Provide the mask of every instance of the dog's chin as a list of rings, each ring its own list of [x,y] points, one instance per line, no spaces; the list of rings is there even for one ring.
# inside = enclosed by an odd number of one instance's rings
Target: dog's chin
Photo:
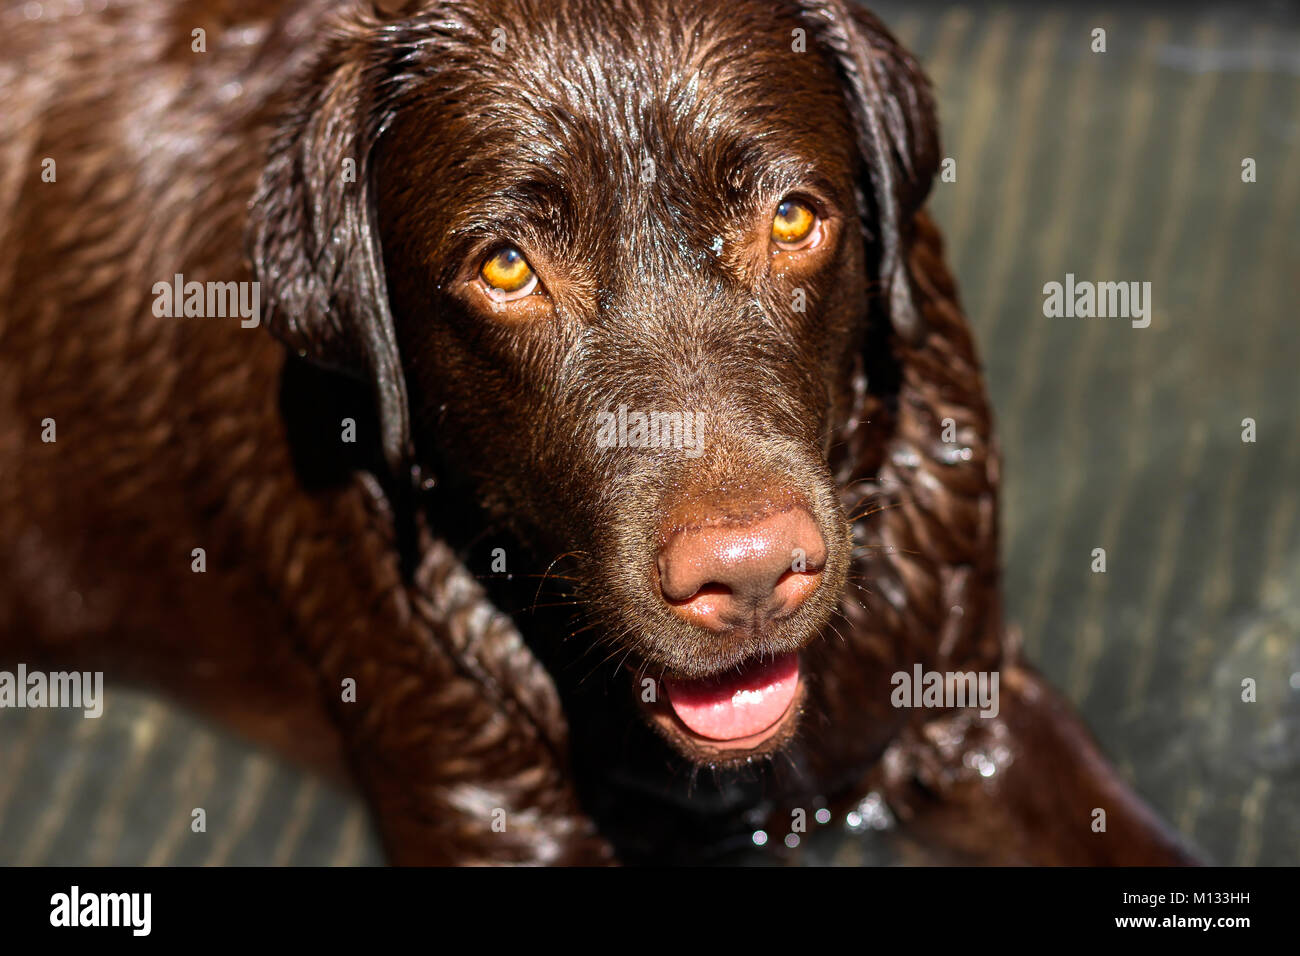
[[[797,729],[805,699],[805,681],[798,652],[788,652],[774,658],[752,659],[709,678],[689,679],[667,676],[656,685],[660,691],[654,701],[647,701],[636,686],[637,698],[647,722],[674,750],[693,763],[712,766],[742,765],[775,754],[789,743]]]

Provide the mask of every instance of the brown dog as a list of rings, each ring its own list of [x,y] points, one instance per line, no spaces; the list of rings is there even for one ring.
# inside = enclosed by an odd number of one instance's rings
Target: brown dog
[[[1177,843],[1117,778],[1061,699],[1017,659],[999,616],[995,450],[987,398],[935,229],[920,211],[939,157],[931,96],[918,67],[877,20],[836,0],[422,2],[382,11],[349,2],[116,3],[103,13],[6,24],[0,90],[5,118],[0,213],[0,663],[100,668],[115,679],[149,683],[317,766],[351,774],[368,796],[395,862],[705,860],[821,808],[838,821],[869,792],[957,859],[1059,863],[1185,862]],[[1000,678],[993,707],[899,691],[922,671]]]

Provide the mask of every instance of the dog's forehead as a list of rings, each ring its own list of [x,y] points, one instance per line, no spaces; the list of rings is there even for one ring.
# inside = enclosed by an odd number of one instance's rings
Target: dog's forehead
[[[614,3],[585,0],[512,0],[492,5],[462,31],[452,32],[454,75],[441,77],[441,85],[460,121],[450,144],[452,153],[493,158],[504,177],[515,171],[520,179],[557,173],[572,165],[600,166],[613,182],[643,182],[666,172],[682,174],[742,172],[754,158],[793,162],[801,154],[822,161],[849,160],[853,139],[841,89],[832,67],[807,36],[807,25],[789,4],[736,0],[725,3],[630,0]],[[484,144],[515,147],[494,152]]]

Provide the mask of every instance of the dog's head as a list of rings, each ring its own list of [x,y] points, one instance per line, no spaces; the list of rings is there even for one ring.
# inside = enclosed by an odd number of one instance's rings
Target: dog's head
[[[873,326],[910,340],[922,332],[904,260],[910,222],[927,192],[937,159],[931,98],[916,66],[875,19],[839,0],[684,2],[673,0],[480,0],[416,4],[395,13],[357,12],[328,39],[275,143],[252,214],[252,259],[267,296],[272,330],[301,354],[372,382],[389,466],[468,478],[486,511],[528,541],[546,568],[559,555],[594,626],[586,635],[599,655],[626,663],[628,692],[645,701],[648,719],[682,752],[697,760],[724,761],[773,749],[791,730],[801,691],[800,652],[826,628],[844,593],[851,554],[850,526],[829,461],[857,409]]]

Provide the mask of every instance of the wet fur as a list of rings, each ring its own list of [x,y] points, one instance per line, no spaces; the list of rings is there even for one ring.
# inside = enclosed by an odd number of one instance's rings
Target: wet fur
[[[5,124],[0,187],[0,458],[12,479],[0,485],[0,662],[72,663],[157,688],[317,767],[355,781],[371,803],[391,860],[408,863],[698,861],[744,845],[756,825],[784,833],[793,807],[846,810],[872,788],[937,852],[982,862],[1151,863],[1188,860],[1157,819],[1120,782],[1066,706],[1017,657],[998,603],[997,458],[987,397],[938,234],[921,209],[939,155],[930,92],[918,66],[873,17],[831,3],[473,2],[381,11],[326,2],[137,4],[53,23],[18,23],[0,39]],[[828,542],[827,583],[800,613],[766,634],[710,641],[661,608],[644,571],[674,506],[706,495],[732,501],[784,483],[804,498]],[[713,673],[745,657],[801,647],[808,681],[799,722],[777,748],[740,768],[681,749],[648,730],[632,703],[638,675]],[[482,315],[464,291],[467,265],[502,231],[548,261],[556,314],[513,324]],[[799,275],[769,275],[747,236],[782,194],[813,180],[838,219],[830,255]],[[594,446],[594,412],[618,406],[703,409],[711,424],[705,456],[612,454]],[[1002,714],[994,720],[891,708],[889,676],[919,661],[929,670],[1001,670]],[[149,290],[178,271],[191,281],[261,281],[266,329],[241,330],[235,320],[154,318]],[[973,751],[1005,753],[993,778],[981,778],[962,758]],[[955,458],[938,433],[949,416],[968,455]],[[491,548],[505,547],[512,575],[489,574]],[[358,421],[358,445],[338,441],[343,417]],[[208,29],[208,54],[189,52],[193,27]],[[790,54],[792,28],[808,29],[808,53]],[[44,156],[58,159],[58,183],[39,182]],[[1091,833],[1091,808],[1108,808],[1108,832]],[[118,43],[129,33],[139,53],[124,69]],[[643,155],[658,157],[654,183],[640,182]],[[789,308],[794,283],[808,291],[806,313]],[[189,570],[193,547],[207,549],[207,573]],[[57,420],[58,442],[39,441],[44,417]],[[507,53],[490,52],[495,27],[507,27]],[[357,680],[358,702],[339,700],[344,679]],[[338,175],[345,158],[358,161],[356,184]],[[508,831],[492,832],[493,809],[507,810]]]

